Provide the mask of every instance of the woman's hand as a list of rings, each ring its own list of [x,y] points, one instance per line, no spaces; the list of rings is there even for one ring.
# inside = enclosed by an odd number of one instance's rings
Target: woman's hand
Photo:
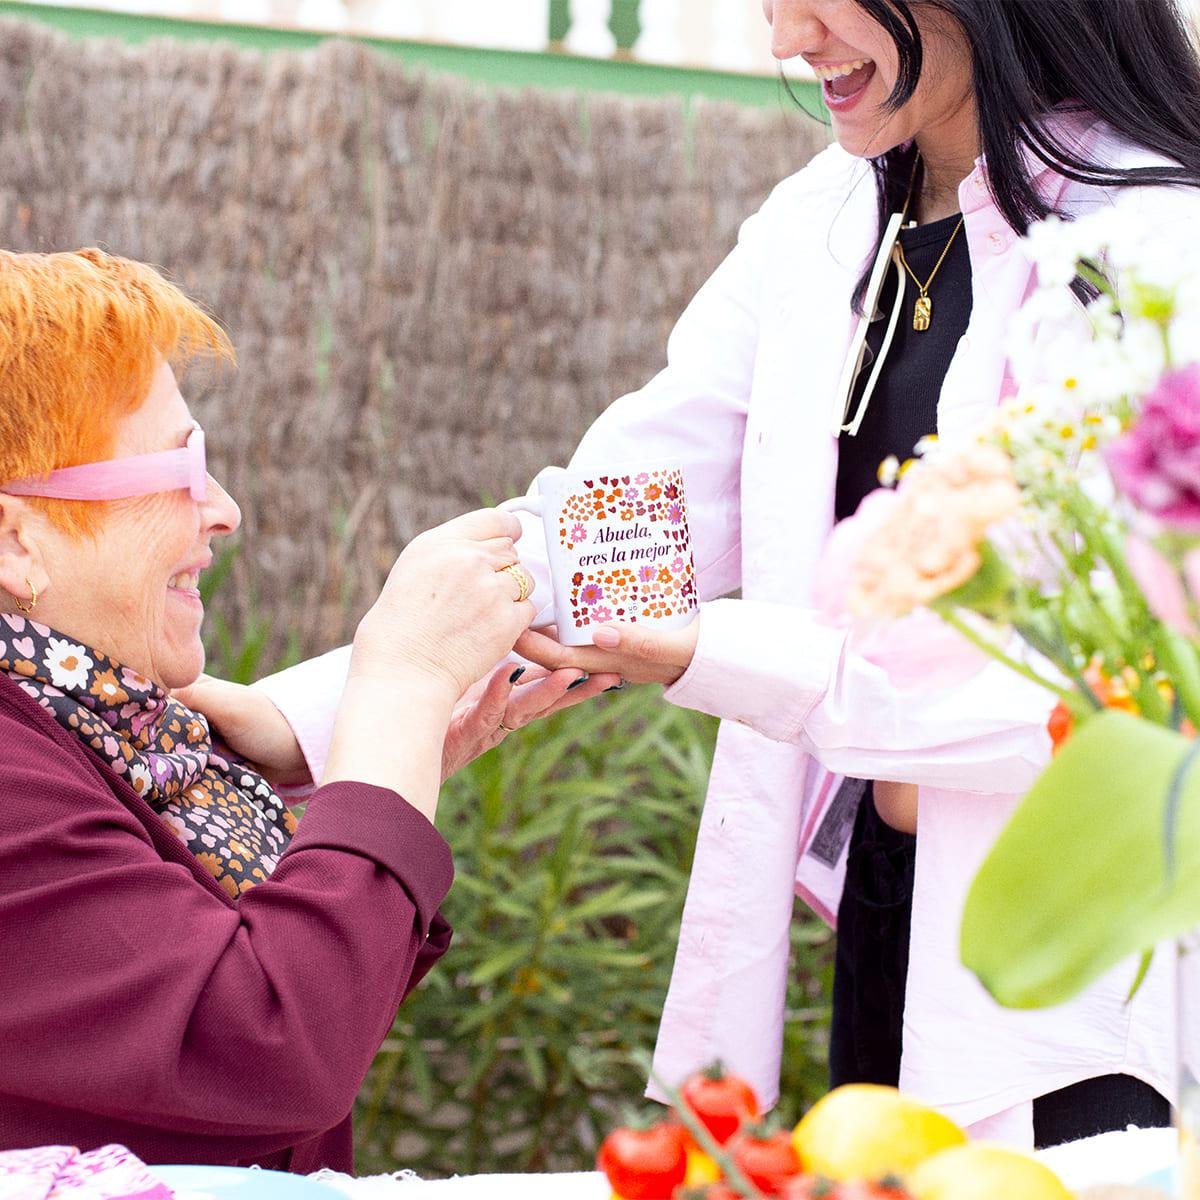
[[[194,684],[173,691],[172,695],[183,704],[206,717],[212,729],[234,753],[257,767],[275,787],[303,786],[312,782],[310,772],[292,729],[277,707],[265,694],[249,687],[202,674]]]
[[[612,624],[597,627],[594,632],[595,646],[565,647],[550,635],[529,630],[516,643],[516,653],[551,670],[574,667],[592,674],[612,672],[633,683],[657,683],[669,686],[677,681],[690,665],[696,649],[701,618],[697,617],[691,624],[681,629],[661,630],[642,625]]]
[[[442,780],[501,742],[510,732],[621,685],[620,677],[605,673],[592,676],[570,668],[552,672],[538,666],[515,666],[510,661],[496,668],[490,676],[471,687],[455,707],[443,748]]]
[[[448,697],[450,706],[509,653],[534,616],[534,606],[527,600],[519,600],[520,583],[504,568],[519,561],[514,542],[522,535],[518,518],[497,510],[481,510],[458,518],[414,538],[397,559],[378,599],[358,625],[350,671],[351,679],[370,679],[381,684],[398,679],[426,679],[440,698]]]

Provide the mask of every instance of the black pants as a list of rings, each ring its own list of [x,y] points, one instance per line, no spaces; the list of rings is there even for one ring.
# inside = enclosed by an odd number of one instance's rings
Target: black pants
[[[893,829],[879,818],[869,786],[862,798],[850,842],[845,889],[839,906],[830,1045],[830,1087],[852,1082],[868,1082],[896,1086],[899,1078],[905,987],[907,978],[916,838]],[[1170,1104],[1151,1086],[1124,1074],[1092,1078],[1034,1100],[1034,1143],[1040,1148],[1134,1124],[1144,1128],[1170,1125]]]

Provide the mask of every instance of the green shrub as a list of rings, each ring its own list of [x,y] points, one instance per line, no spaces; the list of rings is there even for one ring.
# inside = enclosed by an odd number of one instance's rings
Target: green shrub
[[[715,721],[665,704],[655,689],[637,689],[559,714],[513,737],[447,783],[437,821],[454,848],[457,877],[445,909],[456,930],[453,947],[419,991],[406,1003],[366,1082],[358,1108],[358,1170],[363,1173],[412,1167],[426,1177],[469,1173],[590,1169],[599,1140],[628,1103],[638,1102],[645,1080],[629,1061],[630,1050],[652,1046],[672,964],[698,820],[712,754]],[[784,1114],[791,1120],[825,1088],[829,938],[811,918],[796,925],[794,983],[788,1022]]]
[[[364,1085],[357,1107],[357,1170],[367,1174],[411,1167],[430,1178],[455,1174],[590,1169],[599,1141],[628,1105],[640,1102],[645,1078],[630,1062],[631,1051],[652,1047],[667,988],[715,737],[716,721],[664,703],[657,689],[635,688],[562,713],[520,732],[446,783],[437,820],[455,851],[456,881],[444,909],[456,929],[452,949],[403,1008]],[[782,1114],[790,1123],[825,1089],[831,934],[803,908],[792,925],[793,960],[785,1036]],[[209,672],[244,683],[297,660],[294,637],[283,661],[266,661],[269,620],[259,614],[237,631],[210,602],[238,554],[236,546],[225,552],[204,580]]]

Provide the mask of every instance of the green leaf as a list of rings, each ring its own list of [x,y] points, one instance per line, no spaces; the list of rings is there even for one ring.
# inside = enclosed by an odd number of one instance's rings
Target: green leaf
[[[476,985],[489,982],[507,973],[530,957],[530,947],[519,944],[505,947],[486,959],[472,971],[470,978],[472,983]]]
[[[1108,711],[1088,720],[1071,738],[1028,793],[981,868],[967,897],[961,935],[962,960],[1001,1004],[1019,1008],[1041,1008],[1068,1000],[1112,966],[1200,923],[1200,770],[1188,771],[1182,778],[1173,846],[1177,874],[1169,876],[1163,842],[1172,781],[1191,744],[1179,734],[1119,711]]]

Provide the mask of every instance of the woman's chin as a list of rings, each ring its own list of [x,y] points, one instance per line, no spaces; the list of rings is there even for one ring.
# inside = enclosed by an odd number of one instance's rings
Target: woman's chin
[[[203,672],[205,664],[205,653],[202,643],[183,651],[177,651],[166,656],[158,665],[156,682],[169,691],[188,687],[195,683]]]

